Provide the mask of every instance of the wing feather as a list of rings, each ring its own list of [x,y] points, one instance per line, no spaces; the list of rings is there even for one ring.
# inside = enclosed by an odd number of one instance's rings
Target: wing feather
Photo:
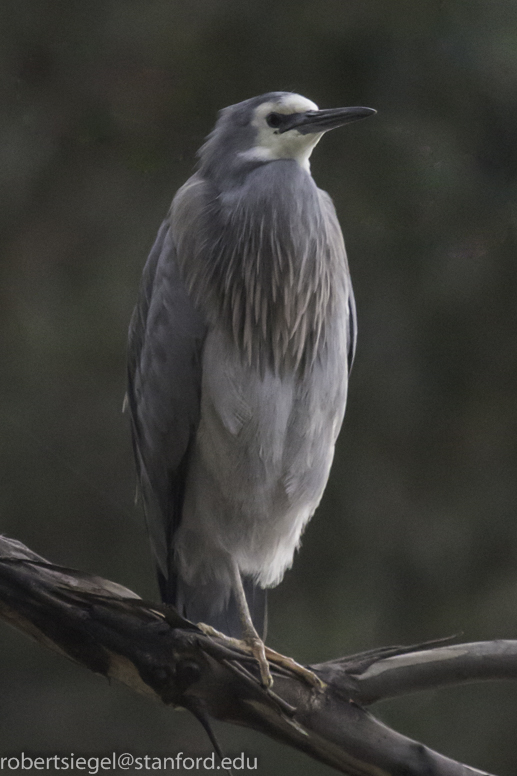
[[[136,465],[150,539],[160,572],[166,579],[174,576],[172,553],[173,536],[179,525],[188,467],[189,448],[199,420],[201,381],[201,351],[205,335],[205,322],[194,306],[179,273],[176,247],[169,220],[165,220],[161,227],[144,269],[138,299],[130,324],[128,350],[128,388],[127,395]]]

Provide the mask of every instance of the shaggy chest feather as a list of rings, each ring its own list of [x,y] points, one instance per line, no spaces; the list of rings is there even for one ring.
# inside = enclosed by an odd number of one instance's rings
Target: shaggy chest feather
[[[187,272],[187,283],[211,320],[225,326],[246,362],[262,370],[268,365],[276,374],[285,369],[309,368],[326,342],[327,322],[334,314],[335,303],[346,277],[346,256],[341,234],[331,204],[306,173],[295,171],[294,175],[284,175],[266,187],[248,181],[246,186],[229,200],[220,195],[209,205],[208,232],[202,242],[196,261]],[[212,247],[203,252],[202,245]]]

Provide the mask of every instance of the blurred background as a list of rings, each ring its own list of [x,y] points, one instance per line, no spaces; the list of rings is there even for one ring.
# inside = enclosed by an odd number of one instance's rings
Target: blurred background
[[[292,569],[270,599],[269,644],[306,663],[384,645],[414,642],[454,634],[465,640],[517,638],[517,233],[517,5],[509,0],[317,0],[3,0],[0,9],[0,201],[1,241],[0,530],[53,561],[109,577],[152,599],[158,597],[141,511],[133,505],[135,481],[127,420],[121,413],[125,379],[126,333],[143,263],[174,192],[192,171],[197,151],[221,107],[270,90],[296,90],[325,107],[361,104],[377,108],[379,116],[328,135],[313,155],[312,171],[319,185],[332,194],[345,233],[359,314],[359,344],[346,415],[329,486]],[[204,753],[212,750],[197,722],[92,675],[2,626],[0,634],[0,749],[1,753]],[[382,704],[374,710],[385,722],[452,757],[505,776],[517,773],[517,687],[508,682],[447,689]],[[261,774],[330,774],[331,770],[257,735],[218,724],[224,753],[257,756]]]

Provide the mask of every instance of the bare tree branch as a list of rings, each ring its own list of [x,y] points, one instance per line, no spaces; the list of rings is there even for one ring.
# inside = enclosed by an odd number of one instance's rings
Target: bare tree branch
[[[410,647],[389,648],[329,662],[316,667],[326,680],[339,681],[340,674],[349,684],[350,697],[357,703],[367,706],[378,701],[419,691],[455,684],[491,680],[517,679],[517,640],[495,640],[488,642],[475,642],[424,649],[425,645]]]
[[[381,724],[363,706],[380,699],[446,684],[492,678],[514,678],[517,674],[517,642],[492,642],[422,649],[402,647],[385,648],[311,667],[326,684],[321,690],[307,685],[299,675],[272,661],[273,693],[261,687],[254,659],[229,639],[210,637],[169,607],[147,603],[126,588],[93,575],[54,566],[16,541],[0,537],[0,618],[54,650],[100,674],[120,680],[133,689],[155,697],[167,704],[188,708],[202,721],[205,715],[255,729],[301,751],[351,776],[468,776],[485,773],[445,757]]]

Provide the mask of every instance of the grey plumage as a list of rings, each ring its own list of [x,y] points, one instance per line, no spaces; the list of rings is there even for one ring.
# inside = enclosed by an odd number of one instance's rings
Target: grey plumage
[[[342,233],[329,195],[318,189],[309,172],[308,157],[323,131],[374,112],[363,108],[323,112],[300,96],[277,91],[225,109],[200,154],[199,169],[177,193],[145,267],[139,297],[130,326],[128,396],[137,469],[152,546],[157,561],[163,597],[193,621],[204,621],[231,635],[241,635],[241,626],[232,589],[232,562],[238,565],[255,625],[261,630],[265,616],[265,588],[278,584],[291,562],[302,531],[318,505],[326,483],[346,403],[347,381],[355,346],[355,308]]]

